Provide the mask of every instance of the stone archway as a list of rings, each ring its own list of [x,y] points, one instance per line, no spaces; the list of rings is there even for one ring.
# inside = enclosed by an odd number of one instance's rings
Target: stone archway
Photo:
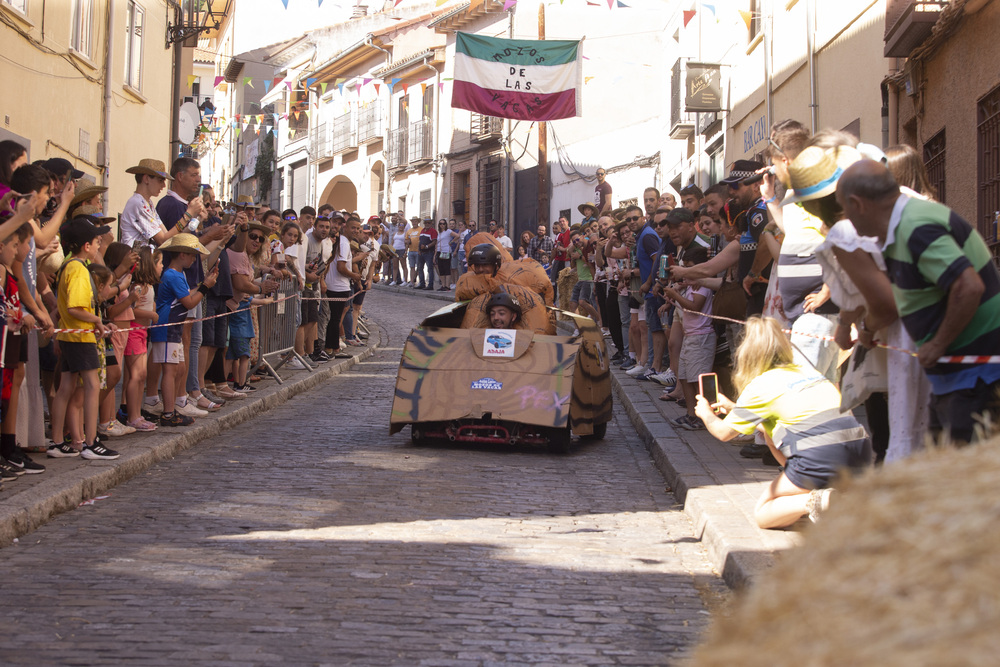
[[[346,176],[340,175],[333,178],[327,185],[320,199],[320,204],[328,204],[339,210],[356,211],[358,206],[357,193],[357,189],[353,182]]]
[[[387,203],[385,200],[385,167],[383,162],[380,160],[372,164],[369,175],[370,185],[370,214],[374,214],[381,210],[387,210]]]

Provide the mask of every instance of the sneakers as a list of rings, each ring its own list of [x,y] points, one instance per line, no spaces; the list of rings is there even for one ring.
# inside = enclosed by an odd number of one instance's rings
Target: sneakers
[[[296,357],[292,357],[291,360],[286,363],[284,367],[291,370],[310,370],[310,367],[305,364]]]
[[[206,388],[202,388],[199,390],[201,394],[211,402],[216,404],[220,406],[224,406],[226,402],[225,400]]]
[[[696,431],[705,430],[706,428],[702,420],[698,417],[685,414],[678,418],[670,419],[670,422],[675,426],[683,428],[690,431]]]
[[[144,418],[140,417],[134,421],[128,423],[128,426],[138,432],[149,432],[157,430],[157,425],[154,423]]]
[[[829,509],[830,496],[835,489],[829,488],[823,489],[815,489],[810,491],[806,506],[809,519],[814,523],[818,523],[820,518],[821,513]]]
[[[81,453],[81,457],[88,460],[111,460],[119,458],[119,452],[112,450],[97,442],[92,445],[85,446]]]
[[[48,457],[53,458],[63,458],[76,457],[80,455],[80,451],[74,449],[70,443],[65,442],[58,444],[50,441],[46,451]]]
[[[321,351],[308,356],[312,361],[318,364],[326,363],[330,361],[331,357],[324,352],[326,351]]]
[[[768,449],[766,445],[752,443],[743,446],[739,451],[739,455],[744,458],[762,458]]]
[[[162,414],[164,407],[161,399],[158,398],[154,404],[150,404],[144,400],[141,409],[151,414],[158,415]]]
[[[242,385],[234,384],[233,388],[237,392],[243,393],[245,395],[250,392],[253,392],[257,391],[257,388],[252,386],[248,381]]]
[[[622,362],[624,358],[622,352],[618,351],[615,355],[614,354],[608,362],[612,364],[616,364]]]
[[[677,379],[674,373],[668,368],[660,373],[652,375],[649,379],[656,382],[665,387],[672,388],[676,386]]]
[[[117,420],[114,420],[105,424],[98,424],[97,431],[100,435],[108,437],[115,437],[127,435],[135,432],[135,429],[121,423]]]
[[[0,481],[12,481],[17,479],[20,475],[25,474],[23,470],[14,466],[0,457]]]
[[[657,374],[655,370],[649,367],[643,374],[639,375],[637,379],[644,381],[651,381]]]
[[[199,417],[204,417],[208,415],[208,411],[200,409],[195,405],[188,401],[183,406],[175,406],[174,412],[190,418]]]
[[[15,450],[11,455],[7,457],[7,462],[20,469],[27,474],[39,474],[45,472],[45,467],[35,462],[20,450]]]
[[[161,415],[159,419],[159,425],[162,426],[179,427],[188,426],[194,423],[194,419],[174,411],[176,412]]]
[[[643,365],[637,363],[631,369],[627,370],[626,374],[631,377],[639,377],[647,372],[647,368]]]
[[[233,390],[228,384],[222,384],[220,385],[216,385],[216,395],[217,395],[226,400],[238,400],[245,399],[247,395],[244,393]]]
[[[620,368],[621,370],[628,371],[636,367],[637,363],[635,359],[628,357],[621,363]]]

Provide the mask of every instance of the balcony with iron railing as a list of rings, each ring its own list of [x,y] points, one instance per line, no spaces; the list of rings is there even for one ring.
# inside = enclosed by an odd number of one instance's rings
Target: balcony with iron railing
[[[684,74],[682,66],[682,62],[679,58],[674,64],[671,71],[670,128],[669,135],[670,139],[687,139],[694,133],[696,124],[696,115],[683,111],[683,82]]]
[[[334,118],[331,144],[332,152],[336,154],[357,148],[358,144],[357,139],[357,135],[354,124],[354,117],[353,113],[347,113]]]
[[[471,113],[471,120],[470,135],[473,142],[481,143],[493,140],[499,140],[502,134],[503,128],[503,119],[478,113]]]
[[[387,161],[388,169],[399,169],[407,166],[408,162],[408,127],[400,127],[389,132],[389,139]]]
[[[326,122],[319,124],[314,124],[310,136],[310,154],[314,161],[324,160],[332,157],[329,126]]]
[[[362,145],[382,139],[384,130],[381,103],[376,101],[361,110],[358,119],[358,143]]]
[[[433,127],[429,118],[424,118],[424,120],[416,121],[410,124],[409,133],[409,164],[415,164],[426,162],[433,159]]]

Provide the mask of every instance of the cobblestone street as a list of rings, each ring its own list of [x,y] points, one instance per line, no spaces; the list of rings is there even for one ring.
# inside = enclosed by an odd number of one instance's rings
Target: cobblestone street
[[[389,407],[402,344],[410,328],[443,303],[413,295],[371,292],[364,307],[381,329],[381,348],[374,356],[318,388],[153,468],[111,491],[110,496],[63,515],[0,552],[6,573],[0,610],[0,662],[7,664],[195,664],[456,665],[539,663],[562,664],[668,664],[686,654],[728,593],[707,559],[691,523],[674,499],[619,405],[604,442],[576,444],[570,456],[551,455],[543,449],[507,449],[442,445],[413,448],[408,431],[388,436]]]

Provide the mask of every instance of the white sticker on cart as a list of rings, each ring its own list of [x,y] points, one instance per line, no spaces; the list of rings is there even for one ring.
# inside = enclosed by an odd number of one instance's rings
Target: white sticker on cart
[[[471,389],[476,390],[489,390],[498,391],[503,389],[503,383],[493,378],[485,377],[471,383]]]
[[[483,357],[500,358],[514,358],[514,345],[516,337],[516,330],[494,329],[486,329],[484,341]]]

